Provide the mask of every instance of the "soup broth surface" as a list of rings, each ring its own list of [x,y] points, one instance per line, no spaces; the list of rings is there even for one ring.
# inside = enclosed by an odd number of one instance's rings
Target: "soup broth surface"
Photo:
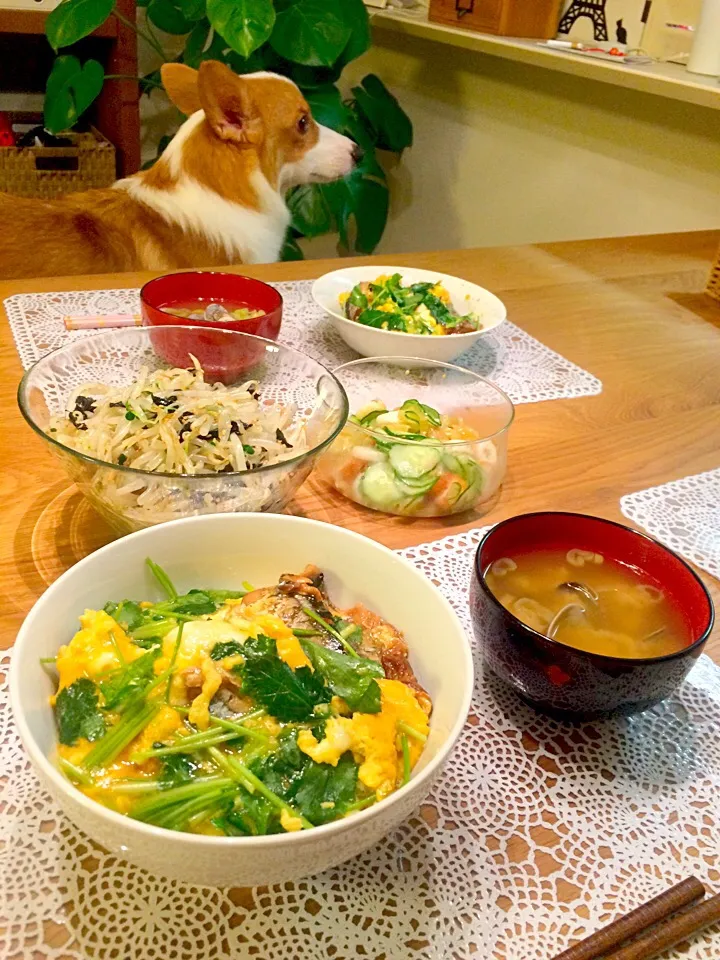
[[[691,641],[688,628],[682,617],[658,586],[631,568],[596,554],[578,550],[548,550],[531,552],[497,560],[486,569],[485,578],[488,586],[499,602],[525,624],[557,641],[572,647],[603,655],[626,658],[652,658],[671,654],[689,645]],[[597,603],[575,590],[558,588],[568,582],[584,585],[597,595]]]
[[[232,320],[244,320],[264,316],[264,311],[250,307],[245,303],[234,301],[229,301],[218,298],[213,300],[196,300],[173,303],[162,307],[163,311],[177,317],[185,319],[214,319],[205,315],[206,308],[212,304],[217,304],[223,307],[231,316]],[[228,317],[220,317],[217,322],[227,321]]]

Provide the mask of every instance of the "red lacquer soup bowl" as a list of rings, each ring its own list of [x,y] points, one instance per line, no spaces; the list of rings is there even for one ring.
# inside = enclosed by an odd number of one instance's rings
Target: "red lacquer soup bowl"
[[[702,651],[713,627],[714,613],[711,597],[700,579],[686,563],[659,542],[629,527],[599,518],[574,513],[544,512],[517,516],[497,524],[483,538],[476,553],[470,593],[473,628],[487,667],[525,700],[544,712],[567,718],[586,719],[607,715],[635,713],[663,700],[679,686]],[[599,553],[609,559],[633,568],[661,589],[687,626],[688,645],[678,651],[664,656],[642,659],[621,658],[586,652],[552,640],[525,624],[500,604],[487,585],[484,574],[495,560],[538,550],[569,550],[575,548]]]
[[[282,296],[275,288],[257,279],[228,273],[208,271],[192,271],[161,276],[146,283],[141,290],[141,311],[144,325],[152,326],[187,324],[232,330],[276,340],[281,326],[283,302]],[[187,308],[191,305],[207,306],[211,303],[218,303],[230,310],[238,306],[263,311],[262,315],[243,320],[235,319],[218,322],[198,319],[184,319],[167,312],[169,308]]]
[[[281,327],[283,300],[279,292],[268,284],[256,279],[228,273],[205,271],[193,271],[166,275],[153,279],[144,285],[140,294],[143,325],[157,328],[182,326],[205,327],[209,330],[208,343],[221,343],[221,335],[213,339],[213,333],[228,330],[273,340],[277,339]],[[211,303],[218,303],[230,310],[240,307],[263,311],[262,315],[245,319],[230,319],[219,321],[183,318],[169,313],[168,309],[197,307],[203,308]],[[154,335],[153,342],[158,351],[171,365],[182,366],[189,346],[181,331],[175,330],[171,333],[162,329]],[[217,378],[226,382],[242,372],[243,364],[227,363],[228,371],[218,367]],[[250,353],[250,341],[246,341],[244,364],[249,366],[261,360],[263,348],[257,347],[254,353]]]

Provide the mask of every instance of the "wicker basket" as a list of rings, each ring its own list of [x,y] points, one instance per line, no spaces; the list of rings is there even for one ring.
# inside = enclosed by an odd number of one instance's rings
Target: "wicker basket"
[[[18,196],[48,199],[72,192],[111,185],[116,179],[115,147],[94,130],[88,133],[70,133],[66,135],[73,141],[73,146],[59,147],[0,147],[0,191]]]
[[[712,269],[706,290],[707,294],[720,302],[720,252],[719,250],[717,258]]]

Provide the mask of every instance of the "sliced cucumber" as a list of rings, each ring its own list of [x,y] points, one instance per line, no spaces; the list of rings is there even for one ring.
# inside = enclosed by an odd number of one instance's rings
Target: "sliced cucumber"
[[[421,444],[397,444],[392,446],[388,454],[390,463],[396,474],[402,479],[418,479],[433,470],[437,465],[441,458],[437,448],[432,446]]]
[[[429,489],[437,480],[439,475],[436,471],[432,471],[416,479],[396,477],[397,481],[407,487],[413,490],[422,490]]]
[[[461,474],[464,478],[470,487],[476,485],[478,481],[482,482],[483,472],[479,463],[471,457],[466,455],[462,455],[457,458],[461,466]]]
[[[465,467],[465,478],[468,485],[467,489],[462,493],[457,502],[469,503],[472,502],[481,495],[485,486],[486,476],[483,467],[472,459]]]
[[[403,495],[396,481],[395,474],[387,462],[372,464],[362,476],[360,484],[360,491],[363,497],[368,503],[381,509],[389,507],[397,503]]]
[[[447,470],[458,475],[465,480],[469,487],[474,486],[479,478],[482,482],[483,472],[481,466],[474,458],[465,454],[455,455],[446,453],[443,457],[443,464]]]
[[[464,477],[463,468],[458,457],[452,454],[446,453],[443,457],[443,463],[447,470]]]
[[[427,476],[427,479],[423,478],[422,482],[418,481],[409,481],[396,478],[397,485],[404,495],[411,497],[421,496],[430,491],[437,481],[438,475],[433,472]]]

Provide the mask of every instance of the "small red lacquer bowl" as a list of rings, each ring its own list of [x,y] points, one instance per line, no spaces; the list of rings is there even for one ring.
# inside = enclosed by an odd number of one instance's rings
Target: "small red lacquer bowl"
[[[679,686],[701,653],[714,624],[713,602],[701,580],[683,560],[657,541],[633,529],[611,521],[580,514],[557,512],[543,512],[515,516],[496,525],[483,537],[476,554],[470,592],[472,623],[486,666],[528,702],[544,712],[569,719],[591,719],[599,716],[636,713],[666,698]],[[484,573],[495,560],[534,550],[569,550],[574,548],[595,552],[642,572],[663,591],[687,624],[690,641],[684,649],[661,657],[639,659],[610,657],[579,650],[551,639],[529,627],[502,606],[487,585]]]
[[[145,326],[161,328],[172,327],[173,331],[158,329],[153,335],[153,346],[166,362],[177,367],[186,365],[190,343],[179,328],[185,326],[207,329],[207,357],[199,358],[208,376],[226,383],[240,375],[244,367],[249,367],[258,362],[262,356],[264,347],[245,340],[243,356],[224,357],[223,362],[218,362],[226,343],[218,331],[230,331],[243,333],[276,341],[281,326],[283,301],[279,292],[269,285],[259,280],[233,274],[208,271],[194,271],[161,276],[146,283],[140,291],[142,321]],[[246,306],[250,309],[264,311],[264,315],[244,320],[231,320],[220,322],[177,317],[167,312],[167,308],[184,307],[194,303],[208,304],[219,303],[228,307]]]
[[[234,274],[208,271],[195,271],[165,275],[154,279],[144,285],[140,293],[143,324],[147,326],[178,325],[206,326],[216,329],[226,329],[250,334],[268,339],[277,339],[281,325],[283,302],[281,294],[268,284],[256,279]],[[246,306],[252,310],[264,310],[263,315],[251,319],[216,322],[204,320],[183,319],[166,312],[168,308],[184,307],[194,301],[207,305],[213,302],[231,306]]]

